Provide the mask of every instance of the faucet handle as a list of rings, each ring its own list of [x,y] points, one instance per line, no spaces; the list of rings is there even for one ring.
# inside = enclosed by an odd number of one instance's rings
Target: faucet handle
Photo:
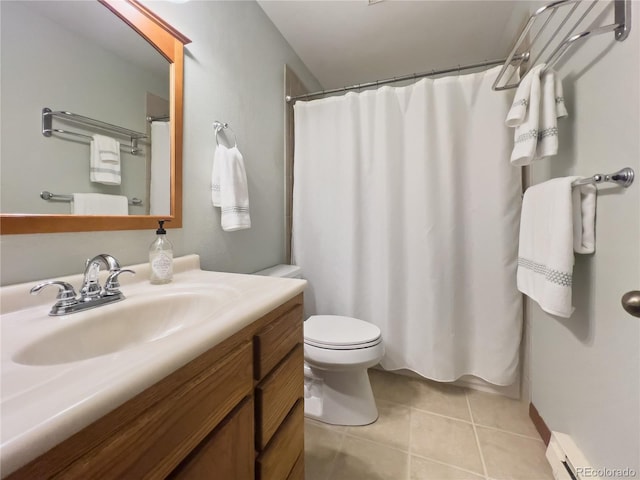
[[[53,312],[61,307],[66,307],[77,304],[76,293],[74,287],[69,283],[61,281],[46,281],[35,286],[30,290],[30,294],[35,295],[39,293],[44,288],[51,285],[57,286],[59,289],[58,293],[56,297],[57,300],[52,309]]]
[[[119,289],[120,285],[118,278],[120,274],[124,273],[128,273],[135,274],[135,271],[128,269],[117,269],[110,272],[105,283],[105,295],[115,295],[120,293]]]

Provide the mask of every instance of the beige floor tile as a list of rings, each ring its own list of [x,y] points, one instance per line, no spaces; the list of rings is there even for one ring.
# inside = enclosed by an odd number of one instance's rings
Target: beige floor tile
[[[465,420],[470,420],[469,410],[466,398],[466,389],[448,384],[425,380],[414,379],[413,381],[417,393],[412,400],[412,406],[419,409]]]
[[[411,439],[410,452],[418,455],[483,474],[483,469],[472,424],[457,420],[451,419],[415,410],[411,411]]]
[[[420,458],[412,455],[410,469],[410,480],[482,480],[484,477],[473,474],[469,472]]]
[[[376,402],[378,407],[379,417],[375,423],[366,426],[350,427],[347,428],[347,434],[361,438],[367,439],[381,443],[406,451],[408,450],[409,442],[410,408],[405,406],[380,400]]]
[[[480,427],[476,428],[489,477],[499,480],[553,480],[553,475],[545,456],[545,445],[541,440],[531,439],[508,433]]]
[[[344,436],[344,432],[337,432],[328,428],[317,425],[305,418],[305,480],[327,480],[332,467],[340,449]]]
[[[346,436],[341,450],[336,459],[329,480],[405,480],[408,476],[408,454],[388,447],[350,436]]]
[[[347,427],[340,425],[334,425],[326,423],[307,417],[305,417],[305,424],[308,424],[327,429],[333,431],[337,433],[345,433]]]
[[[369,373],[375,398],[389,401],[440,414],[466,420],[470,420],[468,408],[465,395],[466,389],[448,384],[415,378],[395,373],[371,369]]]
[[[478,425],[487,426],[497,428],[511,432],[529,436],[538,439],[540,438],[528,414],[528,405],[523,402],[498,395],[475,391],[469,391],[468,396],[474,423]]]
[[[409,382],[410,378],[401,375],[370,368],[368,371],[374,396],[376,400],[384,400],[408,406],[411,406],[411,400],[414,394],[413,385]]]

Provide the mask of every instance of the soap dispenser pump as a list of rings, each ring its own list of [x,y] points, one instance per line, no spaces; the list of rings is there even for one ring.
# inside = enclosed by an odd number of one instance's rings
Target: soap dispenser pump
[[[170,241],[166,237],[166,230],[162,227],[166,220],[159,220],[159,227],[156,231],[157,237],[155,241],[150,245],[149,254],[149,261],[151,269],[150,284],[163,284],[171,282],[173,275],[173,247]]]

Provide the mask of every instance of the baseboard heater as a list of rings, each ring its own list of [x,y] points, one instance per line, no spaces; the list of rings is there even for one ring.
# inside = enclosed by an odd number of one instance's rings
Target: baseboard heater
[[[553,431],[546,452],[546,456],[551,466],[555,480],[598,480],[601,478],[597,469],[592,468],[582,453],[569,435]]]

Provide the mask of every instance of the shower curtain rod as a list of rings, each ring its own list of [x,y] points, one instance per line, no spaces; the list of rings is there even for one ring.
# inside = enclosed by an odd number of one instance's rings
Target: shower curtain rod
[[[421,73],[417,73],[381,80],[332,89],[319,91],[295,96],[285,96],[286,103],[290,103],[298,100],[330,94],[365,88],[374,87],[406,80],[416,79],[461,71],[465,70],[491,66],[501,65],[505,63],[507,59],[506,58],[499,60],[487,61],[474,64],[452,67],[444,69]],[[526,52],[521,54],[513,56],[512,61],[522,60],[523,62],[527,61],[530,53]]]

